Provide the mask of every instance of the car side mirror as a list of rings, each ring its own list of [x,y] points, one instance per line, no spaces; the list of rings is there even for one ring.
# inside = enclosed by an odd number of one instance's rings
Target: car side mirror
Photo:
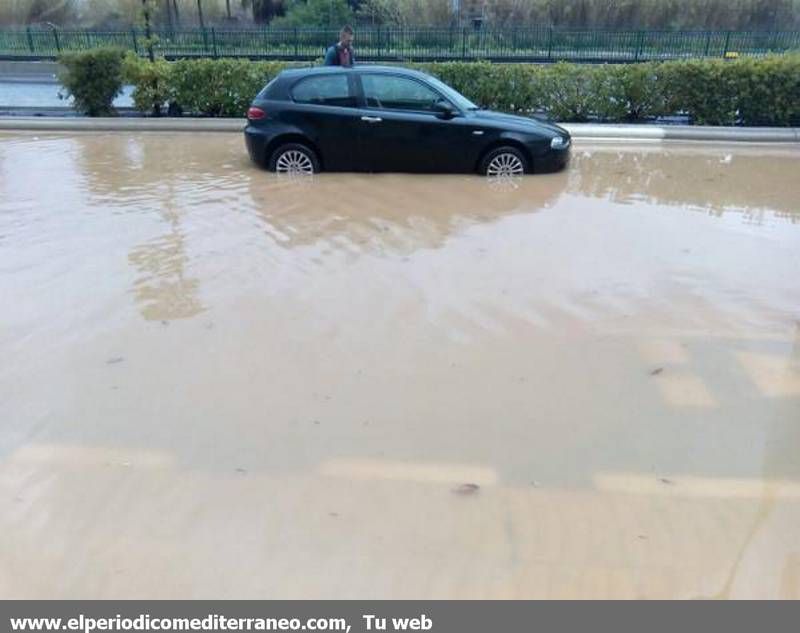
[[[439,100],[432,105],[437,117],[445,120],[454,118],[458,113],[454,106],[448,102],[443,100]]]

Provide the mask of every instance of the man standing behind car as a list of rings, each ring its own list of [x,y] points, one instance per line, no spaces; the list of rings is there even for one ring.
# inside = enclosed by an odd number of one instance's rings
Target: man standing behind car
[[[328,48],[325,56],[324,65],[329,66],[337,66],[352,67],[355,62],[354,54],[352,44],[354,36],[354,32],[351,26],[346,25],[341,28],[339,42]]]

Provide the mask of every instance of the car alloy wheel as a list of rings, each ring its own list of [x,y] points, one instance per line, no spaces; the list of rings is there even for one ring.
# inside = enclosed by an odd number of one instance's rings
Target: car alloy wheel
[[[275,172],[282,174],[290,174],[294,175],[305,174],[314,174],[314,166],[310,157],[305,153],[296,149],[289,149],[279,155],[275,163]]]
[[[510,152],[506,153],[504,152],[493,157],[486,168],[486,176],[519,176],[524,174],[525,168],[523,163],[518,156]]]

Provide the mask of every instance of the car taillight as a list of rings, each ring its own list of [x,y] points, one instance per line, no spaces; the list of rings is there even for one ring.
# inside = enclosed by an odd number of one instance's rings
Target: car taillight
[[[248,109],[247,116],[248,120],[257,120],[265,118],[268,114],[260,108],[252,106]]]

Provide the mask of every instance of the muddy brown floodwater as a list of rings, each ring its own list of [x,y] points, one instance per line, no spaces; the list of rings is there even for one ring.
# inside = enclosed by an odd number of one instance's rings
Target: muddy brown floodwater
[[[800,149],[713,145],[622,146],[578,144],[569,170],[506,184],[468,176],[324,175],[309,181],[282,180],[250,166],[239,135],[3,134],[0,138],[0,590],[2,598],[565,598],[800,597]]]

